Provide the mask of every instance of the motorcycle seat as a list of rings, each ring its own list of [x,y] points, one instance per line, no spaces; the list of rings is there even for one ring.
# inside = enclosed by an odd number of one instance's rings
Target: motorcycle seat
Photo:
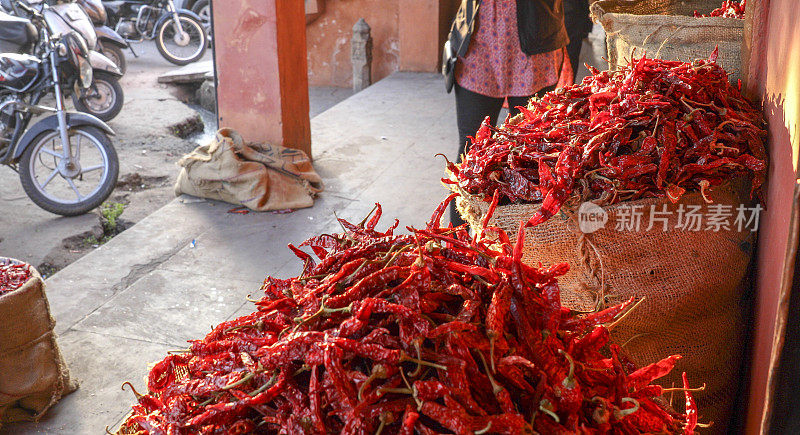
[[[35,43],[38,37],[37,31],[34,25],[28,19],[14,16],[4,12],[0,11],[0,48],[4,52],[13,52],[20,53],[29,52],[32,47]]]

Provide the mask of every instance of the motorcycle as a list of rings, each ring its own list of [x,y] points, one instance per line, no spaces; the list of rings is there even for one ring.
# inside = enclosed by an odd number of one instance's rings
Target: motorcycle
[[[194,12],[184,9],[176,9],[173,0],[115,0],[113,1],[103,1],[108,15],[108,22],[122,37],[131,42],[139,42],[154,39],[159,52],[168,61],[177,65],[185,65],[196,61],[204,55],[208,42],[208,36],[200,18]]]
[[[38,9],[37,13],[43,17],[36,25],[48,27],[50,34],[63,34],[74,31],[83,38],[89,49],[89,60],[93,70],[94,79],[90,88],[79,92],[72,92],[73,88],[69,87],[65,89],[65,93],[71,96],[74,105],[77,110],[94,115],[104,121],[108,121],[117,116],[123,107],[124,99],[124,93],[118,81],[122,74],[116,64],[96,50],[97,44],[97,37],[92,24],[89,18],[79,5],[72,3],[59,3],[51,6],[38,0],[0,0],[0,6],[22,18],[30,16],[27,10],[33,10]],[[34,44],[34,51],[25,51],[26,47],[21,45],[15,50],[3,50],[37,55],[43,46]]]
[[[107,15],[105,7],[101,0],[76,0],[76,2],[86,13],[92,21],[98,41],[97,50],[115,63],[124,76],[127,68],[127,64],[123,49],[128,48],[136,56],[137,56],[130,44],[115,31],[106,25],[107,21]]]
[[[32,18],[28,21],[0,12],[0,27],[6,36],[28,44],[36,44],[30,31],[38,28],[38,42],[42,49],[38,57],[28,54],[8,53],[0,54],[0,162],[17,171],[24,190],[34,203],[52,213],[68,216],[83,214],[100,205],[110,194],[116,185],[119,169],[117,154],[109,138],[114,132],[107,124],[93,116],[83,113],[65,111],[63,88],[70,86],[64,79],[70,75],[78,77],[73,86],[87,90],[91,86],[93,71],[88,59],[90,51],[83,38],[73,31],[65,34],[52,34],[47,26],[42,23],[46,18],[38,11],[22,3],[21,6]],[[39,105],[40,99],[51,92],[55,92],[55,108]],[[46,115],[33,123],[32,117]]]

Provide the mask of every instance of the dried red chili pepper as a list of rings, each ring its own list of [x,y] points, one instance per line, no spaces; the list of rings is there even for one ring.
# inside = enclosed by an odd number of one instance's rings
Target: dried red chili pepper
[[[449,169],[453,190],[469,192],[490,203],[499,194],[498,201],[541,203],[539,210],[529,219],[528,226],[536,225],[555,215],[570,197],[614,203],[646,197],[666,197],[676,202],[683,194],[720,184],[736,177],[752,177],[751,193],[758,196],[766,173],[765,132],[761,111],[743,97],[738,89],[729,83],[727,74],[716,62],[717,50],[707,59],[689,63],[642,57],[614,72],[592,70],[584,82],[547,93],[539,99],[532,99],[520,114],[497,129],[484,122],[462,162]]]
[[[9,262],[7,263],[0,263],[0,296],[18,289],[24,285],[31,278],[30,266],[26,264],[17,264]]]
[[[616,320],[629,307],[629,303],[580,318],[561,307],[557,278],[568,270],[563,264],[540,270],[521,263],[524,238],[500,248],[480,235],[474,238],[465,231],[438,227],[439,208],[426,229],[410,229],[412,236],[395,236],[375,230],[377,218],[366,219],[358,225],[346,223],[346,234],[318,236],[299,246],[310,246],[323,261],[311,267],[312,257],[294,248],[306,266],[303,275],[285,280],[266,278],[256,312],[221,324],[183,354],[170,356],[155,365],[150,373],[149,394],[138,396],[128,423],[147,433],[387,433],[503,433],[628,433],[647,430],[676,434],[682,430],[681,417],[660,408],[654,398],[662,389],[648,383],[674,366],[674,357],[635,371],[621,356],[602,324]],[[555,179],[570,171],[568,164],[555,169]],[[607,162],[621,167],[628,163],[622,159]],[[694,425],[689,415],[685,427]]]

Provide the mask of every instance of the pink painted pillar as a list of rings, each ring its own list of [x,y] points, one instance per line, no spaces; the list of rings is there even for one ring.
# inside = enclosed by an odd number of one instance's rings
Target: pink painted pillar
[[[232,128],[239,132],[246,141],[267,142],[301,150],[311,155],[304,2],[297,0],[226,0],[215,4],[213,9],[218,118],[219,126]]]

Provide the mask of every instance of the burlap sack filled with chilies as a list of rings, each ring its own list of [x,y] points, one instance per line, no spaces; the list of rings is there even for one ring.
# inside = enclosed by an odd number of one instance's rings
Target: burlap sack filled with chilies
[[[523,262],[534,265],[550,265],[565,262],[570,265],[570,271],[559,279],[562,303],[570,309],[587,312],[634,298],[644,300],[611,329],[612,338],[625,349],[637,365],[642,366],[673,354],[684,356],[671,374],[657,382],[666,387],[681,386],[680,373],[687,372],[690,382],[696,386],[705,383],[708,388],[696,394],[702,422],[714,421],[713,433],[722,433],[729,418],[737,389],[744,346],[743,340],[745,308],[740,305],[756,234],[752,231],[755,209],[749,197],[749,186],[745,180],[712,189],[713,204],[706,204],[700,193],[685,194],[676,205],[665,199],[648,199],[621,203],[601,208],[607,216],[604,228],[586,234],[580,230],[579,200],[563,208],[561,212],[542,224],[526,230]],[[514,239],[521,221],[526,221],[540,208],[539,204],[513,204],[498,207],[488,224],[506,231]],[[463,192],[456,202],[461,215],[476,231],[480,231],[481,221],[488,208],[488,203]],[[701,229],[695,232],[692,226],[677,229],[680,206],[686,211],[691,206],[701,206]],[[710,206],[731,206],[727,220],[729,229],[706,229]],[[638,232],[633,224],[633,205],[641,214]],[[683,394],[677,394],[673,404],[678,411],[683,409]],[[742,217],[751,222],[736,222],[740,205],[744,207]],[[648,231],[652,205],[654,226]],[[684,213],[683,222],[693,219]],[[618,232],[616,226],[619,221],[623,225]]]
[[[240,135],[231,129],[221,129],[210,143],[198,147],[178,162],[182,168],[175,187],[175,195],[187,194],[245,206],[253,210],[262,211],[312,207],[315,195],[324,189],[322,180],[314,170],[307,155],[298,150],[267,144],[246,144]]]
[[[634,54],[639,57],[645,54],[649,57],[670,60],[691,61],[702,58],[708,58],[716,46],[719,50],[718,63],[730,74],[729,78],[733,84],[741,77],[741,49],[745,19],[714,17],[694,18],[694,11],[705,15],[722,4],[721,0],[602,0],[592,4],[591,9],[593,19],[601,24],[606,32],[609,69],[614,70],[628,62]]]
[[[55,323],[51,315],[44,288],[44,283],[38,272],[31,268],[32,277],[19,289],[0,295],[0,424],[22,421],[34,421],[38,419],[63,396],[75,390],[78,386],[70,378],[69,373],[56,341],[53,330]],[[0,257],[0,263],[5,264],[18,261]]]

